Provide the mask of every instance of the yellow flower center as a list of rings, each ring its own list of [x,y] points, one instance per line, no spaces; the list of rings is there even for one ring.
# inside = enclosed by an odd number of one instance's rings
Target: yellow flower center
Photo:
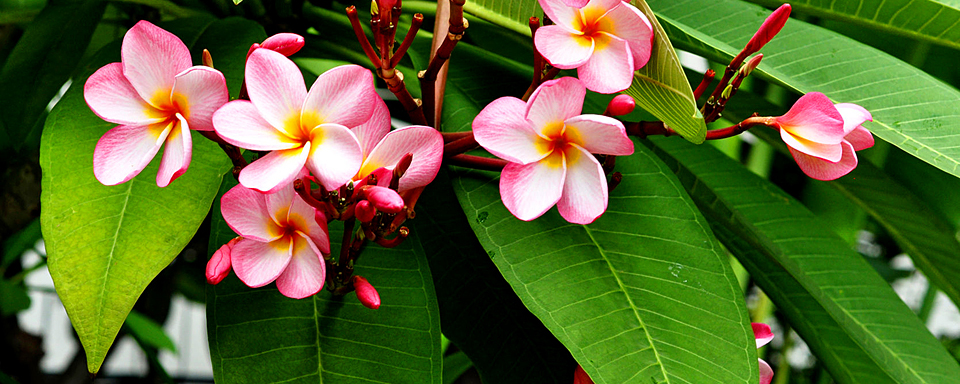
[[[573,127],[567,126],[561,121],[557,121],[549,124],[543,129],[542,133],[546,138],[539,138],[536,145],[541,154],[548,154],[540,161],[551,167],[559,167],[563,165],[565,158],[567,163],[576,161],[582,153],[573,145],[583,146],[582,138],[578,131]]]

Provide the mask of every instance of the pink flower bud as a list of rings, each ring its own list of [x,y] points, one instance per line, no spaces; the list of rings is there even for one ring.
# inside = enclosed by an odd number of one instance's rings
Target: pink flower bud
[[[231,240],[215,252],[211,257],[206,267],[206,278],[209,283],[215,285],[222,281],[229,273],[232,267],[231,256],[232,249],[241,238],[238,237]]]
[[[579,364],[575,370],[573,384],[594,384],[594,383],[582,368]]]
[[[376,209],[371,205],[369,201],[365,200],[361,200],[355,204],[355,217],[362,222],[365,223],[372,221],[376,213]]]
[[[275,51],[289,57],[300,50],[304,46],[305,42],[304,38],[298,34],[290,33],[279,33],[269,37],[260,44],[260,47]]]
[[[363,277],[356,275],[352,277],[356,294],[360,302],[366,307],[372,309],[378,309],[381,303],[379,295],[375,288]]]
[[[398,213],[402,211],[404,207],[404,202],[397,192],[388,188],[377,186],[371,186],[364,186],[361,192],[373,205],[378,210],[388,213]]]
[[[636,105],[635,100],[631,96],[624,94],[620,94],[613,98],[608,105],[606,111],[605,115],[610,116],[622,116],[631,113],[635,109]]]
[[[748,76],[758,66],[761,61],[763,56],[762,54],[758,54],[747,61],[739,70],[739,76],[744,77]]]
[[[768,17],[748,43],[743,51],[748,55],[758,51],[776,35],[782,28],[788,19],[791,9],[790,4],[783,4]]]

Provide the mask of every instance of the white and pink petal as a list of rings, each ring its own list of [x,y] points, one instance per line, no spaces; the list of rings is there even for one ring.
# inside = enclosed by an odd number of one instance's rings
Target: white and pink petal
[[[225,221],[232,230],[243,237],[263,242],[269,242],[280,238],[283,234],[283,229],[272,218],[268,210],[264,194],[238,184],[225,193],[221,199],[221,213]]]
[[[301,299],[314,295],[322,289],[325,278],[325,265],[322,260],[322,256],[316,253],[316,248],[310,244],[312,240],[300,234],[293,236],[292,256],[289,263],[276,280],[277,287],[281,294],[290,298]]]
[[[795,136],[790,132],[782,128],[780,131],[781,138],[790,149],[829,161],[836,162],[840,160],[842,156],[842,149],[839,144],[826,144],[810,141],[802,137]]]
[[[165,141],[164,151],[159,168],[156,180],[158,187],[166,187],[174,180],[187,171],[192,158],[192,139],[189,124],[183,116],[178,113],[175,115],[179,122],[173,126]]]
[[[562,196],[557,203],[558,210],[562,217],[569,222],[577,224],[590,224],[605,212],[608,202],[608,190],[606,178],[600,164],[588,151],[575,145],[571,145],[565,152],[566,173],[564,181]]]
[[[335,124],[322,124],[314,129],[314,135],[315,139],[306,162],[306,167],[311,173],[326,190],[332,190],[343,185],[356,175],[359,170],[363,160],[360,145],[352,131],[341,125]]]
[[[293,182],[306,163],[311,149],[309,141],[303,147],[285,150],[276,150],[246,166],[241,172],[239,178],[240,183],[246,187],[265,193],[273,193]]]
[[[474,136],[477,142],[489,152],[501,158],[511,162],[526,164],[540,160],[550,152],[539,149],[537,144],[544,140],[537,133],[526,118],[527,104],[514,97],[501,97],[488,104],[474,119],[472,125]]]
[[[178,37],[146,21],[140,21],[125,34],[121,47],[121,55],[124,74],[141,98],[155,107],[162,108],[169,102],[169,96],[177,74],[191,67],[191,57],[188,49]]]
[[[856,104],[848,103],[842,103],[834,105],[842,117],[844,127],[844,135],[848,134],[865,122],[868,121],[873,121],[872,116],[866,109]]]
[[[115,127],[102,136],[95,147],[93,159],[93,168],[95,177],[104,185],[116,185],[128,181],[137,175],[149,164],[165,141],[172,127],[170,123],[158,123],[144,126],[130,125],[122,125]]]
[[[571,69],[576,68],[586,63],[594,52],[594,43],[593,39],[589,37],[556,25],[551,26],[545,26],[538,29],[534,38],[536,49],[550,64],[558,68],[565,69]]]
[[[163,113],[143,100],[123,74],[123,65],[119,63],[111,63],[101,68],[88,78],[84,86],[84,99],[93,112],[99,117],[109,122],[127,125],[146,125],[159,122],[164,119]]]
[[[258,288],[273,282],[287,267],[291,260],[292,236],[285,236],[271,242],[262,242],[245,238],[240,240],[231,250],[231,260],[234,272],[247,285],[252,288]]]
[[[808,155],[791,147],[789,149],[798,165],[805,174],[814,179],[827,181],[836,179],[845,175],[854,169],[858,165],[858,160],[852,145],[848,141],[844,141],[840,144],[842,148],[842,156],[840,160],[836,162],[827,161],[820,158]]]
[[[608,94],[619,92],[629,87],[633,81],[634,65],[633,56],[627,41],[605,33],[598,33],[595,42],[596,48],[588,61],[578,68],[578,77],[588,89],[595,92]]]
[[[180,106],[180,111],[189,123],[191,129],[202,131],[209,131],[214,130],[212,119],[214,112],[229,101],[229,95],[223,74],[215,69],[203,66],[194,66],[176,76],[172,97],[172,101]]]
[[[245,100],[234,100],[224,105],[213,114],[212,121],[218,135],[229,143],[247,149],[261,151],[280,150],[298,148],[304,143],[299,140],[294,139],[275,128],[263,118],[252,102]]]
[[[379,97],[373,87],[373,78],[370,71],[357,65],[343,65],[329,70],[319,76],[311,87],[303,105],[303,114],[316,114],[317,122],[338,124],[350,128],[360,125],[369,120],[374,110],[374,105]]]
[[[844,121],[840,113],[827,96],[818,92],[811,92],[801,96],[786,114],[777,118],[776,121],[782,129],[789,131],[793,135],[809,141],[825,144],[838,144],[845,134],[844,129]]]
[[[580,145],[590,153],[624,156],[632,154],[634,150],[633,142],[628,137],[621,121],[610,117],[599,115],[579,115],[565,120],[565,131],[579,138]]]
[[[427,185],[436,177],[442,161],[443,153],[443,137],[436,129],[426,126],[410,126],[393,131],[386,135],[364,161],[359,174],[363,176],[381,167],[392,169],[408,153],[412,154],[412,161],[399,182],[398,192]]]
[[[560,124],[567,119],[581,114],[586,90],[582,82],[572,77],[564,77],[548,81],[543,83],[532,93],[526,106],[525,118],[532,123],[533,129],[541,135],[545,134],[544,130],[555,124]]]
[[[530,221],[539,217],[553,206],[560,200],[564,185],[565,168],[562,159],[547,159],[543,161],[523,165],[515,163],[509,163],[501,173],[500,188],[501,199],[509,211],[520,220]]]
[[[299,69],[291,60],[279,53],[268,49],[258,48],[248,57],[245,73],[245,82],[250,99],[265,121],[274,127],[282,130],[290,137],[300,137],[300,111],[307,93],[302,74]]]

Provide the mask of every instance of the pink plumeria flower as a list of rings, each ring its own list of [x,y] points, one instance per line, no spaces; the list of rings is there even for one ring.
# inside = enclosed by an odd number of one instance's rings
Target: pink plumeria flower
[[[758,349],[770,342],[774,337],[774,335],[767,324],[759,323],[751,323],[756,340],[756,345]],[[762,359],[758,359],[760,375],[759,376],[759,384],[769,384],[772,380],[774,373],[771,367]]]
[[[510,162],[503,170],[500,181],[500,192],[504,204],[513,215],[527,222],[540,216],[556,204],[561,215],[569,222],[580,224],[590,224],[606,210],[608,199],[607,181],[601,166],[592,153],[622,156],[633,154],[634,148],[621,122],[609,117],[597,115],[580,115],[586,91],[582,83],[575,78],[565,77],[543,83],[531,96],[527,103],[513,97],[502,97],[488,104],[473,121],[473,130],[477,142],[491,153]]]
[[[436,177],[442,161],[443,151],[443,137],[436,129],[426,126],[410,126],[390,131],[390,116],[386,105],[380,98],[374,102],[374,112],[368,121],[352,130],[358,138],[362,147],[363,159],[362,165],[352,180],[359,181],[381,167],[392,171],[405,155],[412,154],[412,162],[400,179],[398,191],[400,193],[427,185]],[[390,182],[389,178],[378,178],[378,185],[384,186]]]
[[[538,28],[534,39],[536,48],[544,58],[557,68],[578,70],[578,76],[588,89],[601,93],[615,93],[628,88],[633,81],[633,72],[643,67],[649,60],[653,43],[653,29],[647,17],[634,6],[619,0],[591,0],[580,8],[568,5],[572,0],[539,0],[544,12],[555,24]]]
[[[858,162],[855,152],[873,146],[874,139],[871,133],[860,125],[866,121],[872,121],[872,115],[860,105],[846,103],[834,105],[824,93],[812,92],[801,97],[785,115],[774,118],[782,138],[802,171],[812,178],[820,180],[833,180],[845,175],[857,166]]]
[[[290,183],[305,166],[324,188],[332,190],[346,183],[357,173],[363,160],[361,148],[356,136],[350,129],[370,119],[378,96],[374,91],[372,73],[358,65],[346,65],[334,68],[319,76],[308,93],[301,73],[295,64],[280,53],[262,48],[254,51],[248,58],[245,73],[246,85],[250,100],[235,100],[225,105],[214,114],[213,122],[217,132],[225,141],[243,148],[260,151],[273,151],[244,168],[239,177],[240,183],[248,188],[270,193]]]
[[[229,97],[224,77],[219,71],[203,66],[192,66],[189,50],[176,36],[146,21],[140,21],[125,34],[121,48],[121,62],[106,65],[89,77],[84,86],[84,98],[93,112],[108,122],[120,124],[109,131],[98,141],[94,153],[94,175],[103,185],[116,185],[128,181],[140,173],[150,162],[165,143],[165,147],[156,181],[158,186],[165,187],[188,169],[192,155],[192,142],[190,130],[213,130],[211,119],[214,112],[228,101]]]
[[[221,212],[227,224],[242,237],[229,249],[228,256],[233,270],[244,283],[253,288],[264,286],[276,280],[277,289],[285,296],[300,299],[316,294],[323,287],[325,276],[324,255],[331,253],[325,215],[306,203],[295,191],[290,183],[273,194],[264,194],[238,185],[224,194],[221,200]]]

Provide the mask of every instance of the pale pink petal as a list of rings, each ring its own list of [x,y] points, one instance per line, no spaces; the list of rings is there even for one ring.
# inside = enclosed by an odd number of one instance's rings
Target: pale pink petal
[[[326,190],[332,190],[343,185],[355,175],[360,168],[363,160],[360,145],[355,135],[344,126],[336,124],[322,124],[314,129],[313,135],[314,139],[306,165],[311,173]]]
[[[550,151],[538,149],[538,143],[543,141],[525,117],[527,104],[514,97],[501,97],[488,104],[474,119],[472,125],[475,139],[485,149],[496,156],[511,162],[526,164],[540,160],[547,155]]]
[[[122,73],[123,64],[119,63],[111,63],[101,68],[88,78],[84,86],[84,99],[92,111],[99,117],[109,122],[127,125],[146,125],[162,121],[165,114],[144,101]]]
[[[286,135],[275,128],[262,118],[259,112],[251,101],[244,100],[235,100],[226,104],[214,113],[212,121],[218,135],[229,143],[247,149],[262,151],[289,149],[300,147],[302,142]]]
[[[373,78],[370,71],[357,65],[343,65],[329,70],[319,76],[312,86],[303,104],[301,122],[315,121],[317,124],[307,124],[307,126],[314,126],[322,123],[327,124],[339,124],[349,128],[357,126],[369,120],[374,110],[375,101],[379,98],[373,87]]]
[[[774,337],[774,335],[769,325],[762,323],[751,323],[752,329],[755,336],[756,342],[756,348],[760,348],[770,342]]]
[[[303,222],[297,220],[295,229],[310,238],[313,244],[317,247],[317,251],[323,254],[330,254],[330,247],[328,229],[328,224],[325,216],[322,211],[317,210],[308,204],[298,196],[293,199],[291,213],[296,216],[303,217]],[[309,212],[309,216],[305,216]]]
[[[594,51],[594,42],[592,38],[575,33],[556,25],[540,27],[535,34],[535,46],[538,52],[552,65],[558,68],[565,69],[571,69],[576,68],[584,64],[591,56]]]
[[[188,49],[178,37],[146,21],[140,21],[125,34],[121,48],[121,55],[123,67],[123,73],[143,100],[156,107],[161,108],[168,104],[171,90],[174,85],[174,80],[177,74],[191,67],[191,57]]]
[[[562,195],[557,204],[560,215],[569,222],[577,224],[589,224],[605,212],[608,202],[608,190],[606,178],[600,164],[588,151],[575,145],[571,145],[565,152],[566,173]]]
[[[314,295],[322,289],[325,278],[325,265],[310,239],[299,233],[293,237],[294,242],[291,260],[284,271],[276,280],[278,290],[285,296],[297,299],[301,299]]]
[[[95,148],[93,159],[93,169],[96,177],[103,185],[117,185],[130,180],[142,171],[151,161],[165,141],[171,129],[170,123],[160,123],[145,126],[121,125],[110,130],[100,138]]]
[[[598,33],[595,42],[596,47],[590,59],[578,68],[578,76],[585,86],[592,91],[600,93],[613,93],[621,91],[629,87],[633,81],[634,67],[633,56],[627,42],[617,37],[603,33]]]
[[[311,147],[309,141],[301,148],[274,151],[246,166],[241,172],[239,178],[240,183],[246,187],[266,193],[272,193],[292,183],[307,161]]]
[[[279,187],[270,193],[264,195],[267,211],[271,219],[281,227],[289,227],[288,218],[290,214],[290,209],[295,196],[297,195],[293,187],[293,181],[284,183]],[[305,173],[300,172],[294,176],[294,179],[301,178]]]
[[[785,115],[776,118],[777,123],[784,129],[794,135],[810,141],[825,144],[838,144],[844,137],[844,126],[842,116],[838,110],[824,94],[817,92],[811,92],[801,96]]]
[[[271,242],[262,242],[245,238],[239,241],[231,250],[231,256],[233,269],[242,282],[252,288],[257,288],[268,284],[277,279],[291,261],[291,242],[295,236],[285,236]]]
[[[584,13],[592,11],[602,15],[613,9],[618,6],[622,5],[623,1],[621,0],[591,0],[583,7]]]
[[[275,127],[284,131],[291,137],[300,137],[300,110],[307,93],[302,75],[298,67],[291,61],[280,53],[266,49],[255,49],[246,62],[245,81],[250,99],[265,120]]]
[[[539,3],[544,11],[545,15],[559,27],[566,29],[570,32],[580,32],[574,27],[579,25],[581,16],[577,7],[573,7],[566,4],[566,0],[539,0]],[[541,27],[537,32],[538,35],[545,27]],[[581,0],[571,0],[580,2]]]
[[[591,153],[604,154],[620,156],[631,155],[634,151],[634,144],[627,136],[623,124],[618,120],[610,117],[598,115],[579,115],[565,120],[565,132],[567,136],[579,139],[578,144]]]
[[[792,134],[788,130],[780,129],[781,137],[790,149],[804,153],[808,155],[817,157],[834,162],[839,161],[842,156],[842,148],[837,144],[824,144],[810,141]]]
[[[846,141],[841,142],[842,150],[842,157],[839,162],[830,162],[798,151],[791,147],[790,151],[798,165],[805,174],[812,178],[819,180],[833,180],[845,175],[854,169],[858,163],[858,160],[852,145]]]
[[[866,121],[873,121],[871,113],[859,105],[848,103],[841,103],[835,105],[842,118],[844,125],[844,135],[848,134],[858,127]]]
[[[412,162],[400,180],[398,192],[427,185],[435,178],[441,164],[443,153],[443,137],[435,128],[424,126],[410,126],[390,132],[373,150],[365,160],[358,174],[363,177],[378,168],[383,167],[393,169],[399,160],[408,153],[412,154]]]
[[[165,141],[164,151],[157,176],[156,180],[158,187],[166,187],[174,180],[185,172],[189,167],[192,156],[192,139],[189,125],[182,115],[177,112],[176,117],[179,121],[171,130]]]
[[[872,147],[874,144],[874,138],[870,131],[861,126],[856,128],[845,136],[845,140],[852,144],[853,148],[857,151]]]
[[[770,384],[774,375],[774,373],[772,369],[763,359],[758,360],[759,368],[759,384]]]
[[[652,49],[654,35],[652,27],[648,19],[642,12],[632,5],[626,3],[621,6],[613,9],[603,17],[609,24],[609,29],[605,31],[627,41],[633,56],[634,69],[641,69],[649,60]]]
[[[385,103],[380,97],[374,99],[374,107],[373,112],[369,120],[358,126],[351,128],[361,145],[363,157],[368,158],[373,150],[384,137],[390,132],[391,122],[388,108]]]
[[[279,33],[266,38],[260,45],[260,47],[275,51],[284,55],[285,56],[289,56],[297,52],[305,45],[305,41],[303,37],[297,34],[291,33]]]
[[[173,89],[172,100],[180,106],[180,113],[184,115],[191,129],[202,131],[208,131],[215,130],[211,119],[215,111],[229,101],[229,96],[224,77],[222,73],[214,69],[203,66],[195,66],[177,75]]]
[[[587,4],[589,0],[562,0],[565,5],[569,7],[581,8]]]
[[[266,195],[238,184],[225,193],[221,199],[221,213],[225,221],[234,232],[246,238],[264,242],[269,242],[280,238],[283,234],[283,230],[270,216],[265,200]]]
[[[567,119],[581,114],[586,90],[583,83],[573,77],[564,77],[545,82],[532,93],[527,106],[525,117],[531,121],[534,130],[543,135],[561,125]]]
[[[509,163],[502,172],[500,182],[500,192],[503,203],[512,214],[521,220],[528,221],[538,218],[559,201],[563,190],[565,168],[562,160],[547,158],[542,161],[523,165],[515,163]]]

